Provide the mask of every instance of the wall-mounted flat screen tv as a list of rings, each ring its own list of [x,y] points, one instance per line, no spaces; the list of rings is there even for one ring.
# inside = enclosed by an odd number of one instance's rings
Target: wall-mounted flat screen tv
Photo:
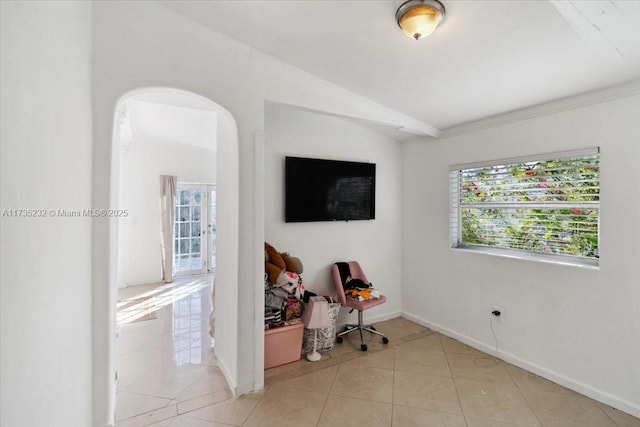
[[[375,218],[375,199],[376,165],[371,163],[329,160],[295,157],[285,157],[285,222],[337,221],[370,220]]]

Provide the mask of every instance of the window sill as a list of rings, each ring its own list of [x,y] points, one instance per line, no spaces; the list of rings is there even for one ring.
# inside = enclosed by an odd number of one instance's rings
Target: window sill
[[[516,251],[505,249],[470,246],[465,247],[451,247],[450,249],[457,252],[462,252],[496,256],[514,259],[537,262],[541,263],[581,268],[591,270],[599,270],[599,260],[594,261],[564,256],[539,254]]]

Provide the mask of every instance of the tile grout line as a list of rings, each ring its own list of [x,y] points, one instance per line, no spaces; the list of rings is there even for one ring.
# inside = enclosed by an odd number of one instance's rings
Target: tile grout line
[[[544,425],[538,416],[538,415],[524,393],[520,386],[511,373],[505,366],[505,369],[513,382],[520,393],[520,394],[524,400],[527,404],[527,405],[534,415],[540,426]]]
[[[167,400],[167,403],[163,406],[135,414],[131,416],[118,420],[117,422],[123,422],[137,418],[141,420],[143,425],[149,425],[168,420],[173,420],[181,415],[178,408],[178,404],[187,401],[180,401],[176,398],[201,378],[202,373],[187,384],[176,394],[171,397],[158,396],[153,394],[143,393],[130,390],[130,384],[117,391],[117,395],[124,393],[140,396]],[[169,287],[163,285],[154,289],[135,289],[129,297],[124,299],[131,300],[135,300],[140,299],[140,295],[149,294],[156,294],[160,292],[160,288],[166,289],[179,288],[180,284],[176,284]],[[170,416],[154,420],[148,423],[142,421],[143,417],[159,413],[157,412],[173,408],[175,414]],[[189,298],[195,293],[209,286],[206,280],[200,279],[201,286],[178,300]],[[164,362],[169,361],[173,362],[173,358],[162,356],[161,357],[152,359]],[[201,363],[195,364],[190,364],[191,366],[204,368],[205,372],[210,365]],[[132,348],[129,355],[118,354],[118,358],[125,357],[130,357],[136,351]],[[159,312],[165,307],[157,307],[153,312]],[[154,335],[164,336],[167,331],[163,331]],[[129,307],[125,306],[123,310],[119,308],[118,312],[125,311]],[[179,299],[172,298],[172,305]],[[148,343],[137,345],[139,349]],[[122,396],[116,397],[116,405],[119,400]],[[122,329],[125,325],[120,326]]]
[[[130,391],[125,391],[131,394],[135,394],[139,396],[150,397],[167,400],[169,401],[165,405],[142,412],[117,420],[116,422],[123,422],[140,416],[149,414],[169,407],[172,405],[176,405],[176,413],[178,414],[177,402],[175,399],[171,398],[157,396],[134,392]]]
[[[393,350],[393,359],[392,368],[393,372],[392,381],[392,392],[391,413],[391,427],[393,427],[394,421],[393,423],[394,418],[395,404],[395,386],[396,372],[395,365],[397,346],[394,345]]]
[[[602,408],[602,405],[604,405],[604,403],[594,400],[594,403],[595,401],[597,407],[604,413],[606,417],[610,419],[614,425],[619,426],[619,425],[609,414],[609,413]]]
[[[439,334],[439,339],[442,347],[445,354],[445,358],[447,362],[447,365],[449,370],[456,394],[457,399],[466,427],[468,427],[467,418],[463,407],[461,403],[460,396],[457,386],[455,376],[454,378],[449,358],[449,353],[446,351],[445,346],[442,340],[442,334]]]
[[[333,379],[332,380],[328,391],[325,395],[325,399],[324,400],[322,409],[315,424],[318,427],[319,424],[322,417],[327,406],[327,404],[328,398],[338,375],[339,370],[342,365],[342,363],[338,364],[334,366],[337,366],[336,372]],[[317,370],[319,371],[315,371],[313,372],[318,372],[322,370]],[[329,367],[325,369],[327,369],[331,368],[332,366]]]
[[[240,426],[245,426],[248,421],[251,417],[251,416],[262,401],[265,397],[267,393],[270,390],[266,389],[262,394],[262,395],[258,400],[242,423],[241,422]],[[231,399],[237,399],[242,397],[243,396],[239,396]],[[230,399],[226,399],[225,401],[229,400]],[[213,421],[216,422],[217,424],[217,421]],[[231,424],[234,425],[236,424]]]
[[[171,404],[167,404],[167,405],[162,407],[140,413],[120,420],[116,420],[115,424],[116,424],[132,420],[138,418],[143,419],[140,417],[162,410],[171,406]],[[176,408],[176,415],[165,418],[158,419],[146,424],[145,424],[143,420],[142,426],[146,426],[163,421],[177,417],[177,405],[173,404]]]
[[[328,396],[329,398],[329,393],[326,393],[324,397],[323,405],[317,420],[315,424],[316,426],[317,427],[319,424],[322,417],[327,406]]]

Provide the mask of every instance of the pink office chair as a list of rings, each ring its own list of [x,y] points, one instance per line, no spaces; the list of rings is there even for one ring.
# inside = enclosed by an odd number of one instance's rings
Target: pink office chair
[[[337,343],[342,343],[342,336],[346,335],[357,330],[360,334],[361,344],[361,351],[367,351],[367,346],[364,341],[363,330],[365,330],[382,337],[382,343],[387,344],[389,339],[383,334],[379,332],[371,325],[367,325],[363,324],[363,311],[386,302],[386,297],[381,294],[380,298],[361,301],[348,297],[345,295],[343,282],[338,264],[337,263],[332,266],[333,279],[335,283],[339,301],[342,306],[358,310],[358,325],[351,324],[345,325],[345,329],[337,335]],[[357,261],[351,261],[347,263],[350,271],[350,275],[352,279],[360,279],[365,283],[369,283],[363,271]]]

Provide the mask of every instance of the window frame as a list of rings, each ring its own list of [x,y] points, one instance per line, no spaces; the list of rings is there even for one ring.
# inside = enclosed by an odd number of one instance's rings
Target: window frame
[[[597,222],[598,256],[588,257],[576,255],[558,254],[550,254],[522,249],[496,247],[462,242],[462,211],[464,207],[461,200],[462,194],[460,175],[462,171],[471,169],[520,164],[534,162],[544,162],[556,160],[562,160],[577,159],[582,157],[597,156],[599,161],[600,151],[599,147],[584,149],[507,158],[477,162],[449,165],[449,245],[452,250],[493,255],[526,260],[565,265],[593,268],[599,268],[600,248],[600,193],[596,204],[591,204],[589,209],[596,209],[598,213]],[[597,183],[601,182],[601,171],[598,167]],[[568,202],[568,203],[578,205],[582,202]],[[506,206],[501,209],[514,209]],[[544,202],[537,202],[537,205],[544,204]],[[523,209],[527,205],[523,203]]]

